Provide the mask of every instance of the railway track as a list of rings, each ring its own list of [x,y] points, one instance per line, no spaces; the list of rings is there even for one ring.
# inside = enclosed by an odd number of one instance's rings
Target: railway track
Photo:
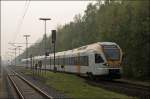
[[[12,83],[10,85],[13,87],[18,96],[18,99],[54,99],[52,98],[54,97],[50,96],[41,90],[37,87],[21,76],[15,72],[11,70],[11,71],[9,70],[8,76],[8,80]]]
[[[120,93],[125,94],[129,96],[138,97],[136,98],[145,99],[150,99],[150,90],[149,86],[145,86],[136,84],[129,83],[120,81],[112,81],[104,80],[100,79],[96,81],[90,80],[89,79],[89,78],[81,76],[80,77],[84,79],[85,79],[88,84],[102,88],[107,89],[105,90],[109,90]]]
[[[95,86],[110,90],[116,92],[122,93],[123,94],[127,94],[125,95],[136,97],[142,99],[150,99],[150,89],[149,87],[141,86],[133,84],[123,82],[117,81],[105,81],[107,80],[95,81],[87,80],[87,83],[92,85]]]
[[[91,80],[87,77],[80,76],[81,78],[86,79],[87,83],[92,85],[95,86],[110,90],[116,92],[128,95],[129,96],[138,97],[136,98],[145,99],[150,99],[150,86],[146,86],[138,84],[129,83],[127,82],[119,81],[107,80],[101,79],[94,81],[95,80]],[[45,69],[40,69],[43,70]]]

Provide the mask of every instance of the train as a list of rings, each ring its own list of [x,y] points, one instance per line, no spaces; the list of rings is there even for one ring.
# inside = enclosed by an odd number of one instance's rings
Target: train
[[[40,56],[35,56],[30,58],[24,59],[21,60],[22,64],[26,65],[26,63],[30,64],[31,66],[31,67],[44,69],[49,70],[53,70],[61,72],[74,73],[74,74],[83,75],[87,76],[91,78],[96,77],[107,77],[113,79],[117,79],[121,77],[122,71],[122,65],[121,67],[123,53],[121,47],[120,49],[119,45],[113,42],[98,42],[96,43],[95,43],[84,46],[70,50],[59,52],[55,53],[55,61],[54,58],[54,53],[52,53],[47,56],[44,55]],[[55,62],[55,66],[54,64]]]

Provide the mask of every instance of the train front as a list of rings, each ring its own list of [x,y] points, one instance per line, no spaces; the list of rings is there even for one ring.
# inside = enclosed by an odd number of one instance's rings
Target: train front
[[[107,67],[108,77],[113,78],[120,78],[121,77],[121,73],[122,69],[121,71],[122,67],[121,69],[122,55],[122,51],[120,47],[116,44],[115,43],[113,44],[102,44],[102,50],[104,54],[106,62],[102,65],[105,65],[106,69]]]
[[[93,66],[92,64],[93,68],[93,73],[95,76],[99,76],[107,78],[116,79],[120,78],[122,73],[122,69],[121,65],[122,59],[122,51],[120,47],[116,43],[110,42],[100,42],[102,43],[98,43],[97,51],[93,54],[95,54],[95,59],[94,59],[95,61]]]

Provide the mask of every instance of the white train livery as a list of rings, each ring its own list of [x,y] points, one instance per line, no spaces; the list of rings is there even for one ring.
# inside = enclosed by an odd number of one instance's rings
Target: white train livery
[[[29,64],[33,67],[45,69],[54,70],[54,69],[57,71],[73,73],[78,74],[83,74],[91,77],[92,76],[105,76],[113,78],[120,78],[121,76],[121,72],[122,52],[121,48],[116,43],[112,42],[98,42],[96,43],[84,46],[71,50],[61,52],[57,52],[55,55],[55,68],[54,65],[54,55],[53,53],[48,56],[37,56],[30,58],[26,59],[22,59],[22,63],[26,64],[27,60]]]

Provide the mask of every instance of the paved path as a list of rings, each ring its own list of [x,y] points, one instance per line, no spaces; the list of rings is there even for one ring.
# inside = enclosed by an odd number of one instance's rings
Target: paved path
[[[6,79],[3,69],[3,67],[1,72],[3,73],[1,73],[0,82],[0,99],[8,99],[8,95],[7,86]]]

